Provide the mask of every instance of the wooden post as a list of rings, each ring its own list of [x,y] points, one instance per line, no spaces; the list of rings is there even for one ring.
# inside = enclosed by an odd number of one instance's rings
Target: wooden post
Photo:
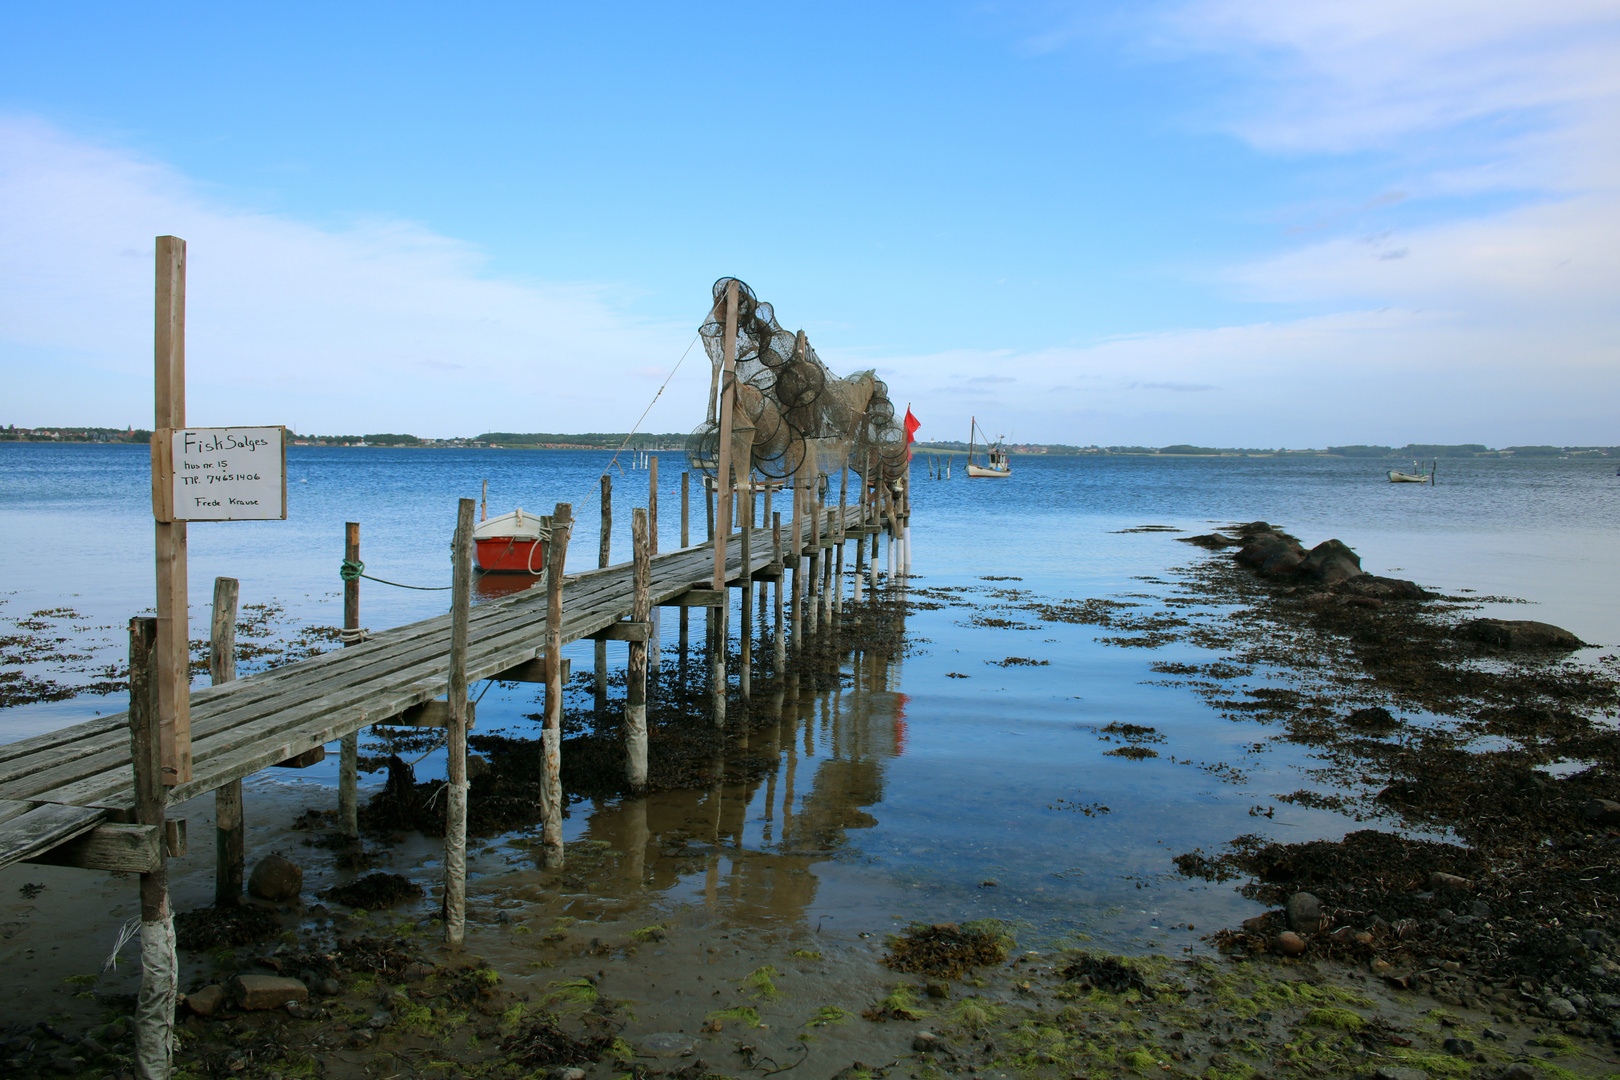
[[[738,283],[734,279],[728,283],[726,297],[722,376],[719,391],[719,439],[716,484],[717,510],[715,520],[718,527],[713,536],[714,549],[713,588],[723,593],[727,590],[726,561],[732,519],[734,487],[731,446],[735,392],[735,362],[738,310]],[[729,607],[728,603],[714,610],[715,646],[711,653],[714,720],[717,727],[724,727],[726,708],[726,662],[727,622]]]
[[[342,738],[340,746],[338,829],[341,835],[354,839],[358,839],[358,732],[352,732]],[[344,642],[345,648],[359,643],[360,616],[359,611],[360,592],[359,577],[344,580],[344,628],[351,632]],[[345,560],[354,565],[360,564],[360,525],[356,522],[347,522],[345,530]]]
[[[739,636],[740,651],[739,662],[739,691],[745,703],[751,696],[752,632],[752,606],[753,594],[751,542],[753,526],[753,492],[751,478],[748,484],[748,498],[739,504],[741,535],[740,542],[743,572],[743,582],[740,595]]]
[[[474,499],[459,499],[458,520],[453,547],[451,634],[447,696],[448,795],[445,837],[444,921],[446,942],[461,945],[465,932],[466,847],[468,790],[467,767],[467,714],[468,698],[467,659],[472,583]]]
[[[682,549],[690,546],[689,529],[689,523],[690,483],[691,475],[689,471],[683,471],[681,479],[681,507],[680,530],[680,545]]]
[[[648,778],[646,692],[648,660],[648,643],[632,640],[628,645],[627,700],[624,725],[627,783],[632,793],[639,796],[645,793]],[[648,511],[637,508],[632,511],[633,575],[632,620],[643,624],[649,621],[652,612],[650,586],[651,564],[651,544]]]
[[[690,546],[689,522],[690,518],[690,471],[683,471],[681,477],[680,545],[683,550]],[[682,675],[684,680],[684,660],[688,646],[689,626],[689,611],[685,606],[679,609],[678,643],[683,666]]]
[[[561,868],[563,864],[562,827],[562,793],[560,777],[560,729],[563,701],[561,644],[562,602],[562,585],[568,540],[572,522],[572,509],[569,503],[558,503],[554,511],[547,577],[548,583],[544,716],[542,736],[542,862],[546,868]]]
[[[166,847],[159,842],[156,869],[140,874],[140,902],[142,975],[135,1020],[136,1072],[140,1080],[169,1080],[172,1066],[174,1018],[178,996],[176,947],[166,881]],[[159,708],[161,699],[156,655],[160,648],[158,620],[139,616],[130,622],[130,701],[129,716],[136,822],[164,832],[167,792],[164,784]]]
[[[779,682],[786,666],[783,610],[784,602],[783,557],[781,515],[777,512],[772,514],[772,535],[774,564],[777,572],[774,584],[773,661],[773,675]]]
[[[487,519],[487,487],[488,483],[487,478],[482,481],[479,520],[481,522]]]
[[[155,522],[157,646],[155,656],[162,763],[161,782],[170,786],[192,780],[189,702],[189,640],[187,570],[187,524],[183,521]],[[154,368],[155,407],[153,484],[167,480],[159,475],[156,455],[165,430],[185,427],[185,312],[186,244],[179,237],[156,237]]]
[[[819,628],[820,622],[821,593],[820,582],[822,563],[822,550],[820,546],[822,517],[822,508],[819,493],[819,469],[812,473],[812,485],[805,494],[810,506],[809,522],[810,526],[810,544],[809,567],[806,589],[806,598],[809,619],[808,628],[813,635]]]
[[[650,559],[659,553],[658,483],[659,471],[659,457],[655,454],[648,457],[649,481],[649,502],[647,510],[648,523],[649,577],[650,583]],[[661,649],[659,634],[661,627],[661,609],[651,608],[649,618],[651,625],[651,636],[648,643],[647,654],[649,672],[655,679],[659,668]]]
[[[802,460],[795,474],[791,529],[790,562],[792,574],[791,617],[791,642],[794,652],[798,653],[803,625],[803,612],[805,589],[803,577],[803,535],[801,523],[801,512],[806,496],[804,477],[807,462]],[[807,458],[809,452],[807,447],[804,452]]]
[[[245,828],[241,779],[229,782],[215,791],[216,848],[215,907],[232,907],[238,905],[243,891],[245,859]],[[236,679],[235,647],[235,630],[239,592],[238,579],[220,576],[215,581],[211,622],[209,667],[212,685],[220,685]]]
[[[610,566],[610,553],[612,520],[611,497],[611,474],[604,472],[600,479],[601,519],[598,565],[602,569]],[[594,644],[594,708],[598,717],[604,716],[607,709],[607,642],[599,639]]]
[[[650,555],[658,555],[658,456],[652,455],[648,457],[649,480],[649,502],[647,510],[648,521],[649,551]]]
[[[855,552],[854,582],[851,602],[860,603],[862,599],[863,574],[865,567],[865,533],[857,536],[857,546]],[[860,515],[864,517],[864,505],[859,508]],[[864,483],[863,479],[862,504],[864,504]]]

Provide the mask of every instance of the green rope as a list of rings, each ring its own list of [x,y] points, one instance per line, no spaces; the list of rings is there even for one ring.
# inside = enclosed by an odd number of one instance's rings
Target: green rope
[[[428,587],[402,584],[375,577],[364,573],[364,562],[344,559],[340,566],[340,578],[346,583],[355,581],[361,578],[383,584],[397,587],[421,591],[444,591],[450,589],[454,586]]]

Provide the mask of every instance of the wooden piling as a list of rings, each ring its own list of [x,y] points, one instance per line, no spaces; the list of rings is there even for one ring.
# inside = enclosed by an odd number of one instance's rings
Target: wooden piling
[[[658,499],[659,457],[655,454],[648,457],[649,482],[648,531],[650,557],[659,554],[659,503]],[[660,667],[661,651],[660,633],[661,629],[661,609],[652,608],[649,617],[651,624],[647,653],[649,677],[656,679]]]
[[[561,644],[562,604],[562,582],[572,518],[572,504],[558,502],[553,515],[551,540],[547,563],[547,584],[548,594],[545,669],[544,725],[542,733],[542,864],[548,868],[561,868],[563,864],[562,822],[562,791],[560,777],[560,730],[563,700]]]
[[[467,659],[471,597],[475,500],[459,499],[458,520],[453,547],[451,626],[447,696],[448,797],[445,834],[444,887],[445,941],[458,946],[465,936],[466,845],[468,788],[467,769],[467,722],[468,700]]]
[[[340,744],[338,803],[338,830],[341,835],[353,839],[358,839],[358,731],[342,737]],[[357,575],[346,575],[344,581],[344,629],[348,631],[343,640],[345,648],[360,643],[359,580]],[[345,561],[357,567],[360,561],[360,524],[348,521],[345,528]]]
[[[803,628],[803,602],[804,592],[803,567],[803,535],[801,529],[801,509],[806,494],[803,482],[804,466],[802,462],[794,478],[789,566],[792,574],[791,617],[791,645],[796,655],[800,646],[800,638]]]
[[[156,867],[139,875],[142,977],[135,1017],[136,1073],[140,1080],[168,1080],[172,1069],[173,1027],[178,994],[176,946],[167,889],[165,844],[158,843]],[[156,660],[159,644],[159,624],[156,618],[138,617],[130,622],[130,700],[129,717],[136,823],[164,832],[167,795],[163,774],[159,676]]]
[[[806,596],[809,617],[808,630],[813,634],[819,629],[820,621],[821,595],[820,579],[823,560],[821,544],[822,506],[819,494],[819,477],[813,474],[813,485],[807,493],[811,508],[809,518],[810,534],[809,539],[810,549]]]
[[[242,784],[238,778],[218,788],[215,793],[215,846],[216,852],[215,907],[234,907],[240,902],[245,878],[245,830]],[[222,576],[215,579],[211,620],[209,665],[212,685],[220,685],[236,679],[235,632],[240,584],[237,579]]]
[[[751,482],[748,487],[748,497],[739,507],[740,514],[742,563],[745,572],[740,593],[739,626],[739,689],[742,699],[746,702],[751,695],[753,583],[748,571],[751,566],[751,542],[753,526],[752,516],[754,507],[753,492]]]
[[[648,643],[631,639],[628,646],[627,697],[624,724],[627,782],[632,793],[639,796],[645,793],[648,778],[646,692],[648,661]],[[637,508],[632,511],[633,577],[632,621],[645,624],[651,617],[651,543],[648,511]]]
[[[604,472],[600,479],[601,523],[600,529],[598,566],[603,569],[610,565],[612,515],[611,500],[611,474]],[[594,643],[594,708],[598,717],[604,716],[607,709],[607,690],[608,684],[607,661],[607,644],[605,640],[599,640]]]
[[[192,775],[189,698],[189,611],[187,565],[187,523],[183,521],[155,521],[156,611],[159,637],[155,656],[163,784],[174,785],[191,781]],[[162,480],[156,467],[158,444],[166,431],[185,427],[185,324],[186,242],[175,236],[156,237],[154,365],[154,484]]]
[[[680,546],[683,550],[690,546],[689,517],[691,471],[682,471],[681,478]],[[683,606],[679,611],[679,648],[683,663],[683,679],[684,677],[684,659],[688,645],[689,623],[689,609]]]
[[[842,613],[844,561],[844,548],[848,537],[847,500],[849,481],[849,470],[847,458],[841,472],[840,495],[837,518],[837,538],[835,578],[837,584],[833,604],[833,612],[835,616]]]
[[[776,572],[774,586],[773,656],[773,676],[779,684],[785,667],[784,608],[784,588],[781,514],[777,512],[772,514],[772,536],[774,565]]]

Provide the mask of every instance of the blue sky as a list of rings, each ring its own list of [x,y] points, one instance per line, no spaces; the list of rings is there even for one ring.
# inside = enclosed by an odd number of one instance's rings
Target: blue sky
[[[150,423],[150,237],[173,231],[191,244],[191,420],[200,423],[284,423],[315,431],[621,430],[634,421],[692,339],[715,277],[740,275],[839,372],[875,366],[936,438],[960,437],[970,412],[1021,440],[1314,446],[1351,441],[1618,442],[1620,210],[1620,3],[1554,2],[1191,0],[1179,3],[816,4],[721,9],[667,5],[282,5],[10,4],[0,8],[0,368],[8,423]],[[654,430],[685,430],[701,419],[708,374],[694,349],[647,421]]]

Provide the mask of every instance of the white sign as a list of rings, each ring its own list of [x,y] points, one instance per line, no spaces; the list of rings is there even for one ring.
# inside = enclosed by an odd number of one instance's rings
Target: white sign
[[[173,428],[170,441],[172,473],[172,519],[178,521],[286,519],[285,452],[285,427]]]

